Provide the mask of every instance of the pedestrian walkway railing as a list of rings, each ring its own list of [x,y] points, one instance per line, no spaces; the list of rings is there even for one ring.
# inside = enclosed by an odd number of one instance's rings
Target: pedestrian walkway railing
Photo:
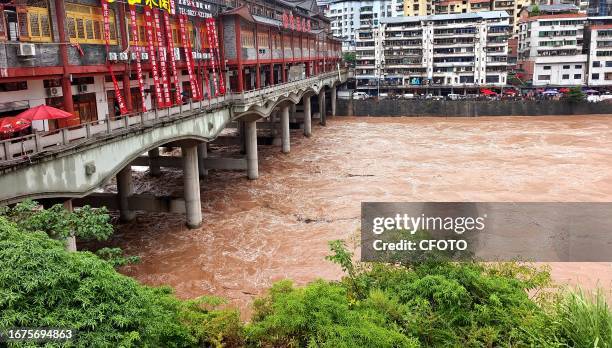
[[[291,89],[297,89],[323,79],[339,74],[339,72],[328,72],[305,79],[266,87],[240,93],[232,93],[207,100],[187,103],[163,109],[156,109],[142,113],[135,113],[88,122],[47,132],[36,132],[30,135],[0,141],[0,167],[10,166],[28,159],[32,160],[38,157],[78,147],[88,142],[125,133],[137,127],[152,126],[166,122],[171,119],[178,119],[196,114],[205,113],[213,109],[238,104],[243,104],[264,97],[270,98],[275,94],[282,94]]]

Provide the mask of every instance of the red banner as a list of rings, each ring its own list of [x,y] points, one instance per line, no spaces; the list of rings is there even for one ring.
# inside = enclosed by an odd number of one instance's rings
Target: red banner
[[[164,12],[164,22],[166,30],[166,35],[168,44],[169,56],[171,65],[171,69],[174,80],[175,88],[175,96],[176,104],[178,105],[182,104],[181,84],[177,72],[175,55],[174,48],[174,44],[172,34],[172,28],[171,28],[168,14]]]
[[[103,15],[104,25],[104,36],[106,48],[107,58],[110,51],[110,32],[109,9],[107,0],[102,0]],[[117,102],[119,106],[120,112],[123,115],[128,113],[128,111],[124,101],[117,81],[109,61],[107,61],[107,66],[112,79],[113,84],[115,93],[115,97]],[[125,81],[122,83],[130,83]]]
[[[225,86],[223,78],[222,73],[219,74],[219,79],[217,83],[217,65],[220,69],[220,66],[218,44],[216,28],[215,19],[213,18],[208,18],[206,21],[207,35],[208,41],[210,48],[210,62],[211,68],[213,75],[213,84],[215,87],[215,96],[218,96],[220,94],[225,94]]]
[[[146,7],[144,11],[145,15],[145,31],[146,29],[149,57],[153,78],[154,85],[156,98],[158,107],[164,107],[164,101],[160,84],[157,62],[156,54],[155,49],[153,44],[154,38],[153,33],[153,29],[151,25],[152,21],[152,17],[151,10]]]
[[[179,28],[181,35],[181,39],[183,43],[183,47],[185,48],[186,61],[192,95],[193,100],[199,100],[200,98],[199,87],[196,79],[195,78],[193,60],[191,42],[186,34],[186,24],[185,26],[186,16],[181,14],[179,17]]]
[[[145,112],[147,111],[146,104],[146,98],[145,93],[144,82],[142,72],[141,56],[140,47],[134,46],[134,52],[136,56],[136,63],[138,83],[142,101],[142,111]],[[138,26],[136,16],[135,6],[130,4],[130,17],[132,29],[132,36],[135,43],[138,41]]]
[[[153,10],[154,24],[156,28],[156,32],[161,73],[161,83],[163,87],[164,103],[160,106],[165,107],[169,107],[172,105],[170,95],[169,82],[167,72],[167,55],[166,48],[164,44],[163,39],[161,32],[161,25],[159,15],[157,10]]]

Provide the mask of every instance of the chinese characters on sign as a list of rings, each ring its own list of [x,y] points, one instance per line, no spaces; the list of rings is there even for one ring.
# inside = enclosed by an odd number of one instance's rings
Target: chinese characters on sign
[[[193,0],[176,0],[177,2],[178,15],[185,15],[191,17],[208,18],[212,17],[211,10],[211,5],[203,1]]]
[[[284,28],[302,32],[307,32],[311,31],[311,20],[296,16],[291,13],[283,12],[283,26]]]

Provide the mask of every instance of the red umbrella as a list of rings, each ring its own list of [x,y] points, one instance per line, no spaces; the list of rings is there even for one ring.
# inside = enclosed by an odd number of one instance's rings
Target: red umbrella
[[[18,117],[32,121],[35,120],[41,120],[62,119],[74,116],[70,113],[47,105],[41,105],[36,107],[31,108],[21,113],[16,117]]]
[[[481,93],[485,95],[495,95],[497,94],[489,89],[481,89]]]
[[[0,118],[0,133],[12,133],[20,131],[30,127],[31,121],[16,116],[12,117],[8,117]]]
[[[505,94],[512,95],[516,94],[516,91],[512,89],[508,89],[504,91]]]
[[[569,88],[560,88],[559,91],[561,93],[568,93],[570,91]]]

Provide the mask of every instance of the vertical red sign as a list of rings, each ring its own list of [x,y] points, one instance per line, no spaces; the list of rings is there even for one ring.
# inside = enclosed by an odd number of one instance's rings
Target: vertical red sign
[[[161,106],[165,107],[169,107],[172,105],[170,96],[170,92],[168,76],[167,67],[167,49],[164,43],[161,31],[161,24],[158,12],[157,10],[153,10],[154,24],[156,28],[156,32],[160,64],[161,74],[161,84],[163,88],[163,92],[164,98],[163,103]]]
[[[142,101],[142,111],[145,112],[147,111],[146,104],[146,99],[144,86],[144,82],[142,72],[141,56],[140,47],[134,46],[134,52],[136,56],[136,62],[138,83]],[[132,29],[132,35],[134,43],[138,42],[138,23],[137,25],[135,6],[130,4],[130,17]]]
[[[199,100],[200,96],[198,84],[195,78],[193,61],[191,45],[190,39],[186,36],[186,15],[179,15],[179,27],[183,44],[185,51],[187,68],[189,77],[192,96],[194,100]]]
[[[162,92],[160,84],[158,68],[156,54],[153,43],[154,42],[153,29],[151,25],[152,23],[152,17],[151,10],[145,7],[145,28],[147,36],[148,49],[149,53],[149,58],[152,72],[155,91],[156,99],[158,107],[164,107],[164,101]]]
[[[164,24],[166,29],[166,33],[168,45],[170,64],[175,86],[175,99],[177,105],[182,104],[181,84],[177,73],[176,62],[172,32],[172,27],[171,27],[168,14],[164,11]]]
[[[109,9],[107,0],[102,0],[103,15],[104,27],[104,36],[106,48],[107,58],[110,51],[110,32]],[[117,81],[109,61],[107,61],[107,66],[112,79],[115,93],[115,97],[119,106],[120,112],[122,115],[128,113],[128,111],[124,101]],[[124,81],[124,83],[129,83],[129,81],[127,82]]]

